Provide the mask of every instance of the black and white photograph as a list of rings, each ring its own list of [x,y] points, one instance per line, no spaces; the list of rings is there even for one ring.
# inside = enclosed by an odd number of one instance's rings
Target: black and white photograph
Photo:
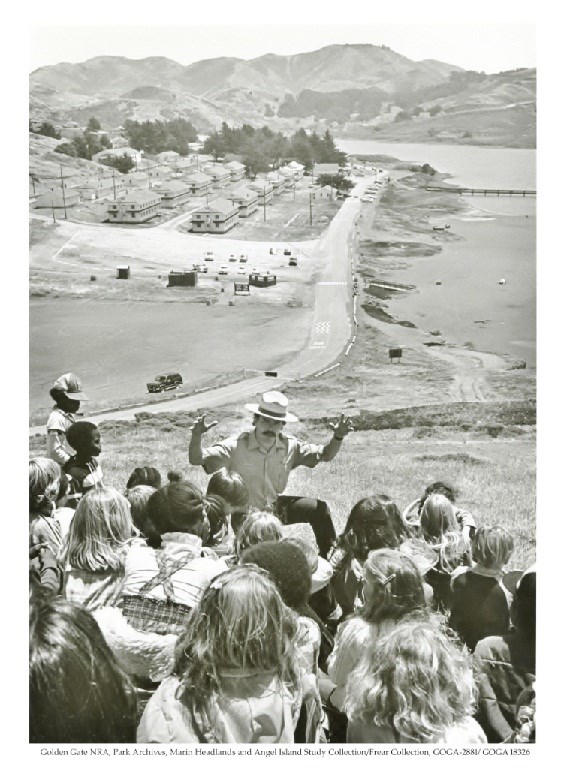
[[[298,3],[271,17],[218,6],[216,18],[154,7],[151,14],[112,13],[103,2],[82,19],[39,12],[28,20],[29,227],[29,744],[40,761],[82,755],[104,770],[106,757],[183,756],[189,769],[203,769],[202,755],[294,758],[285,769],[308,769],[304,759],[378,755],[493,756],[492,766],[520,772],[536,743],[537,406],[537,25],[516,15],[464,19],[382,14],[378,7],[303,14]]]

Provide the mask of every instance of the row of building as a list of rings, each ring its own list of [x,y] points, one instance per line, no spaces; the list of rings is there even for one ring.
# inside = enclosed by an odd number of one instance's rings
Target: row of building
[[[270,173],[265,177],[245,184],[208,203],[202,205],[193,211],[191,219],[191,232],[210,233],[225,233],[235,226],[240,218],[246,218],[256,212],[260,206],[265,206],[272,201],[273,197],[294,186],[295,182],[303,177],[304,167],[298,163],[292,163],[283,173],[276,171]],[[152,190],[138,189],[108,203],[108,221],[115,223],[141,223],[147,221],[157,215],[161,207],[172,209],[187,202],[195,192],[186,180],[168,182],[155,186]],[[212,184],[204,182],[207,194]]]

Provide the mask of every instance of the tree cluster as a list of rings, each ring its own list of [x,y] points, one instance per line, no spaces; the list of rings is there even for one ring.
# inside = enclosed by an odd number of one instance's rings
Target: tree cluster
[[[387,93],[375,88],[367,89],[349,89],[332,92],[319,92],[311,90],[302,90],[296,98],[288,93],[279,108],[278,115],[282,117],[306,117],[313,116],[317,119],[322,119],[342,123],[348,120],[352,114],[357,113],[359,120],[368,120],[381,113],[384,105],[391,99]]]
[[[56,152],[61,153],[80,158],[91,160],[93,155],[111,146],[110,140],[105,136],[100,137],[92,132],[85,130],[81,135],[74,138],[70,141],[61,144],[55,148]]]
[[[322,186],[330,186],[339,191],[348,191],[356,185],[351,180],[340,174],[322,174],[317,177],[317,183]]]
[[[180,118],[164,122],[158,120],[141,122],[130,120],[124,121],[124,131],[131,147],[143,151],[147,154],[157,154],[164,151],[174,151],[183,156],[188,155],[189,151],[188,143],[197,141],[197,131],[190,121]]]
[[[100,163],[106,166],[114,168],[123,174],[127,174],[131,169],[135,167],[135,162],[130,155],[125,152],[123,154],[118,156],[114,155],[109,155],[105,158],[104,156],[99,158]]]
[[[60,139],[61,137],[60,133],[52,123],[44,120],[38,130],[32,130],[31,121],[29,125],[29,131],[32,132],[56,139]]]
[[[205,142],[203,151],[217,159],[230,155],[238,156],[246,168],[247,175],[252,177],[261,172],[267,172],[287,162],[295,160],[305,166],[306,170],[311,170],[314,163],[345,163],[346,155],[338,150],[328,130],[322,137],[314,133],[308,134],[304,129],[300,129],[288,138],[281,133],[270,130],[267,126],[257,129],[247,124],[237,128],[231,128],[224,122],[219,132],[213,132]]]

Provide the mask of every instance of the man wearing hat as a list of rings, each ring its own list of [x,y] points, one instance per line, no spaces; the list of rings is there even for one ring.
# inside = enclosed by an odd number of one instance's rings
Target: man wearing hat
[[[66,431],[76,420],[76,415],[80,407],[80,402],[88,399],[82,391],[80,379],[74,373],[67,373],[58,378],[54,383],[50,391],[51,398],[56,402],[47,422],[47,456],[55,461],[62,467],[75,452],[69,445],[66,439]]]
[[[312,468],[321,462],[329,462],[337,455],[344,437],[353,429],[351,420],[342,415],[329,442],[325,446],[306,443],[282,432],[285,423],[299,421],[288,409],[288,400],[281,392],[271,391],[263,394],[260,403],[246,404],[246,408],[253,413],[253,429],[242,432],[208,448],[202,449],[202,435],[217,424],[216,420],[207,424],[205,416],[198,417],[193,427],[189,450],[189,460],[192,465],[202,465],[208,475],[224,467],[239,473],[248,489],[250,505],[263,510],[268,508],[278,514],[285,523],[309,522],[313,528],[322,555],[326,556],[336,536],[328,508],[325,502],[311,498],[282,495],[286,487],[291,470],[302,465]]]

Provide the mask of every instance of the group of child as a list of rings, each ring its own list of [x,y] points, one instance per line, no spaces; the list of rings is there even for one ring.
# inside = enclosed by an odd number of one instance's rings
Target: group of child
[[[239,474],[223,469],[210,476],[206,494],[179,473],[169,473],[165,485],[155,467],[136,467],[125,485],[124,494],[105,485],[96,459],[102,447],[96,426],[69,418],[79,407],[61,408],[67,426],[49,439],[48,456],[30,460],[30,738],[31,742],[256,743],[327,742],[378,743],[473,743],[534,741],[536,570],[507,572],[514,538],[500,526],[476,526],[470,513],[455,506],[452,488],[436,482],[402,514],[389,496],[378,494],[359,500],[326,559],[309,524],[284,524],[271,513],[249,508],[247,490]],[[68,374],[66,390],[81,386]]]

